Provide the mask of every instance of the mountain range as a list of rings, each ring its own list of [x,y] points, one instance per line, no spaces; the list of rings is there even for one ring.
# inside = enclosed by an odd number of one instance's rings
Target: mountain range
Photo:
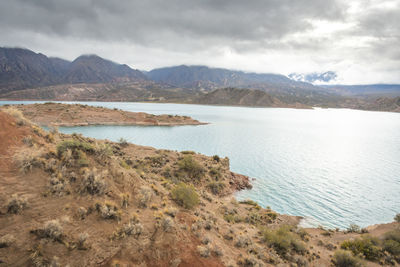
[[[379,97],[400,97],[400,85],[350,85],[316,86],[306,81],[311,79],[330,79],[337,74],[329,72],[305,76],[299,74],[288,77],[279,74],[263,73],[254,73],[203,66],[191,66],[183,65],[154,69],[150,71],[140,71],[123,64],[116,63],[95,55],[82,55],[71,62],[60,58],[51,57],[22,48],[0,48],[0,99],[63,100],[132,101],[148,101],[253,106],[306,107],[314,106],[329,107],[367,107],[370,109]],[[398,103],[390,100],[381,101],[376,105],[380,109],[384,103]]]

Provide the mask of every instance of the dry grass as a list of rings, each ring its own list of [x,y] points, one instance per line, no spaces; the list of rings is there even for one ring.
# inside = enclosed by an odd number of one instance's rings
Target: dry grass
[[[7,113],[13,117],[14,117],[16,121],[18,126],[26,125],[28,122],[28,120],[26,119],[21,111],[14,107],[8,107],[5,109],[2,110]]]

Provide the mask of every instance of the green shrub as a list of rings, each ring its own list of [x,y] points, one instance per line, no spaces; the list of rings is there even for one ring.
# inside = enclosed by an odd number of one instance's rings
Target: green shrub
[[[398,229],[387,232],[384,236],[383,245],[383,249],[388,252],[392,254],[393,256],[400,257],[400,230]]]
[[[400,223],[400,213],[396,214],[396,216],[394,218],[395,221],[399,223]]]
[[[368,235],[365,235],[361,237],[363,238],[357,238],[353,240],[349,240],[345,241],[341,244],[341,248],[346,250],[350,250],[355,255],[360,255],[358,254],[364,255],[366,259],[370,260],[375,261],[379,260],[382,256],[382,251],[380,247],[378,246],[380,241],[376,238],[372,237]]]
[[[193,151],[181,151],[182,154],[189,155],[195,154],[195,152]]]
[[[67,140],[63,141],[57,145],[57,155],[61,158],[64,153],[69,149],[72,151],[79,150],[86,152],[93,153],[95,150],[93,146],[89,143],[80,141],[79,140],[71,139],[72,140]]]
[[[238,223],[242,221],[242,218],[240,216],[233,214],[228,214],[224,215],[225,222],[226,220],[229,223]]]
[[[192,185],[187,185],[183,183],[181,183],[174,187],[171,193],[173,199],[180,205],[188,209],[190,209],[197,205],[199,202],[199,197],[195,189]]]
[[[362,266],[360,260],[352,255],[350,252],[341,250],[339,250],[334,253],[333,260],[334,266],[339,267],[358,267]]]
[[[204,176],[205,169],[195,160],[193,159],[191,155],[186,155],[185,157],[178,162],[179,171],[182,172],[187,175],[190,179],[194,179],[199,180]]]
[[[277,253],[283,256],[288,252],[292,250],[300,254],[304,253],[306,249],[304,244],[301,240],[298,235],[292,232],[292,226],[284,225],[279,228],[274,230],[270,229],[265,229],[262,233],[264,241],[269,245],[274,248]]]
[[[239,201],[240,204],[245,204],[257,207],[258,208],[260,208],[259,204],[256,202],[252,200],[249,199],[245,200]]]
[[[222,182],[212,181],[214,182],[212,182],[208,184],[208,188],[210,189],[213,194],[217,195],[221,193],[225,186],[226,185]]]

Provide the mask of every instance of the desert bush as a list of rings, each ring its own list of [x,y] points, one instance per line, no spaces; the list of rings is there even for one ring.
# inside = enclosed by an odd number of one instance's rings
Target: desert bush
[[[93,153],[95,152],[95,150],[93,146],[90,143],[74,139],[69,139],[71,140],[67,140],[60,142],[57,146],[57,154],[59,158],[61,158],[65,152],[69,149],[73,152],[76,150],[80,150],[84,152]]]
[[[184,208],[191,209],[199,203],[199,197],[195,189],[192,185],[187,185],[183,183],[180,183],[174,187],[171,192],[172,197],[176,202],[178,204],[184,207]]]
[[[81,220],[85,219],[88,213],[87,209],[83,207],[79,207],[78,210],[78,216]]]
[[[10,247],[15,241],[15,237],[11,234],[7,234],[1,237],[0,238],[0,248]]]
[[[205,257],[205,258],[209,257],[211,253],[210,252],[210,248],[207,246],[197,246],[197,250],[199,254],[201,257]]]
[[[104,173],[100,173],[100,174],[94,169],[92,170],[84,172],[84,176],[81,187],[81,193],[88,193],[92,195],[100,195],[104,194],[107,187],[106,180],[105,182],[104,176],[103,178]]]
[[[121,137],[118,141],[120,145],[124,147],[128,145],[128,144],[127,140]]]
[[[220,162],[220,157],[217,155],[215,155],[212,157],[214,161],[219,162]]]
[[[102,204],[98,203],[96,204],[96,208],[100,215],[103,219],[107,219],[120,220],[121,218],[122,213],[118,208],[116,204],[110,201],[106,201]]]
[[[56,174],[53,174],[50,180],[50,187],[49,189],[52,194],[55,195],[61,196],[65,194],[63,193],[67,193],[68,194],[70,192],[68,188],[68,182],[63,176],[61,173]]]
[[[400,223],[400,213],[399,213],[395,215],[394,220],[396,222]]]
[[[22,147],[15,152],[13,156],[13,159],[16,164],[21,172],[25,173],[32,170],[35,167],[40,167],[45,163],[39,158],[43,155],[43,151],[42,149],[38,149]]]
[[[63,233],[63,229],[61,225],[58,220],[49,220],[51,221],[47,221],[44,225],[43,230],[44,237],[57,241],[60,241],[62,238]]]
[[[333,256],[333,260],[334,266],[339,267],[358,267],[362,266],[361,261],[350,253],[351,252],[340,250],[339,250],[335,252]]]
[[[239,235],[235,243],[235,246],[241,248],[247,247],[252,244],[252,242],[250,238],[246,236]]]
[[[385,233],[383,240],[383,249],[388,252],[394,256],[395,256],[398,261],[400,260],[400,229],[396,229]]]
[[[225,186],[226,185],[222,182],[215,181],[208,183],[208,188],[210,189],[212,193],[216,195],[220,194],[223,190]]]
[[[146,187],[142,187],[138,195],[138,201],[139,207],[144,208],[146,208],[147,207],[149,203],[152,198],[153,194],[151,190],[152,189],[150,189]]]
[[[360,226],[359,226],[355,224],[350,224],[348,228],[347,227],[347,232],[350,233],[360,233],[361,229]]]
[[[210,176],[215,179],[217,180],[221,179],[222,175],[220,170],[216,168],[211,168],[209,171]]]
[[[136,238],[138,238],[141,233],[142,235],[142,233],[144,229],[143,225],[140,223],[136,217],[134,217],[130,219],[128,223],[125,224],[116,231],[114,233],[112,237],[112,239],[119,239],[123,238],[127,236],[133,236]]]
[[[292,250],[302,255],[305,251],[305,245],[301,240],[298,235],[292,232],[292,226],[284,225],[274,230],[269,229],[265,229],[262,233],[264,241],[269,245],[274,248],[276,252],[282,256],[286,255],[286,253]]]
[[[96,142],[94,146],[94,148],[96,156],[102,160],[113,155],[113,151],[110,145],[102,143]]]
[[[167,216],[175,217],[178,211],[176,208],[171,207],[169,208],[165,208],[164,210],[164,214],[169,215]]]
[[[174,227],[174,223],[173,219],[172,219],[169,217],[163,217],[161,223],[162,227],[164,232],[171,232]]]
[[[5,109],[2,110],[12,116],[16,121],[17,125],[22,126],[22,125],[26,125],[28,121],[26,119],[21,111],[14,107],[9,107]]]
[[[85,233],[80,233],[78,237],[77,247],[81,250],[86,249],[86,244],[85,246],[86,241],[89,236],[88,233],[84,232]]]
[[[34,142],[33,138],[31,137],[33,136],[28,135],[30,136],[25,136],[23,139],[23,143],[28,146],[31,147],[33,146]]]
[[[249,199],[245,200],[239,201],[240,204],[245,204],[250,205],[255,207],[259,207],[259,204],[256,202],[252,200]]]
[[[349,240],[345,241],[341,244],[341,248],[346,250],[350,250],[354,255],[363,255],[366,259],[374,261],[378,260],[383,256],[381,248],[379,246],[379,240],[376,238],[372,237],[368,235],[365,235],[360,238],[357,238],[353,240]]]
[[[178,162],[178,167],[179,171],[178,172],[178,176],[179,176],[185,180],[188,180],[181,176],[187,175],[190,181],[191,180],[196,179],[194,180],[199,180],[204,176],[205,170],[202,166],[203,165],[199,164],[196,160],[195,161],[191,155],[186,155],[179,161]]]
[[[225,221],[229,222],[230,223],[239,223],[243,221],[243,217],[242,219],[239,215],[233,214],[225,214],[224,217]]]
[[[20,196],[17,194],[13,194],[7,204],[7,212],[13,214],[17,214],[27,207],[27,201],[25,197]]]
[[[123,208],[127,208],[129,206],[130,194],[128,193],[122,193],[121,195],[120,193],[121,201],[121,207]]]
[[[181,153],[187,155],[192,155],[196,153],[193,151],[181,151]]]

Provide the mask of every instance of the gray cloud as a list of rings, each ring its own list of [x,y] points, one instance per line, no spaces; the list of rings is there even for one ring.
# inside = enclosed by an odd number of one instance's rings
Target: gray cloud
[[[0,45],[18,45],[70,59],[82,53],[98,53],[102,56],[141,68],[147,68],[184,63],[203,64],[262,72],[266,71],[287,73],[296,72],[312,72],[331,69],[337,72],[339,77],[355,77],[366,69],[358,65],[368,63],[371,74],[380,71],[379,77],[387,77],[400,82],[399,44],[400,4],[387,8],[378,8],[374,0],[365,1],[359,0],[330,0],[326,1],[312,0],[255,0],[251,1],[235,0],[228,1],[222,0],[148,0],[144,1],[130,0],[34,0],[0,0],[0,30],[2,34]],[[351,25],[343,29],[319,33],[318,28],[320,22],[329,27],[338,24]],[[351,3],[358,3],[360,11],[351,12]],[[382,74],[387,64],[390,75]],[[342,74],[346,68],[347,74]]]

